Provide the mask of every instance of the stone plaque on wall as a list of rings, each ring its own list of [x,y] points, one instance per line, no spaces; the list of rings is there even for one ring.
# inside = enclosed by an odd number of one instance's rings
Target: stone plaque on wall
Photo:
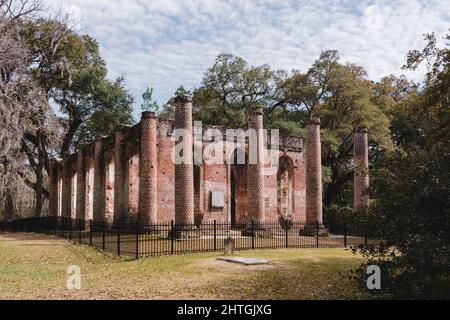
[[[211,207],[214,208],[223,208],[225,204],[224,203],[224,193],[221,191],[211,191]]]

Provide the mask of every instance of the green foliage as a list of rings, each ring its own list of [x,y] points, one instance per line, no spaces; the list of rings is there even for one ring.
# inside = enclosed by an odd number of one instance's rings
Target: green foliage
[[[80,126],[79,131],[77,134],[77,141],[80,143],[89,143],[99,136],[106,136],[112,134],[116,126],[120,124],[132,125],[132,111],[133,97],[128,92],[125,87],[123,78],[117,78],[115,82],[105,81],[100,82],[98,87],[95,92],[95,98],[93,99],[98,105],[88,118]]]
[[[232,128],[246,126],[246,110],[255,106],[265,106],[265,102],[268,98],[274,88],[274,72],[266,65],[256,67],[248,66],[244,59],[227,54],[222,54],[217,57],[214,65],[206,72],[200,87],[194,91],[194,117],[208,124],[222,124]]]
[[[281,136],[288,136],[290,135],[295,136],[303,136],[304,132],[304,128],[300,126],[298,122],[286,120],[278,119],[274,119],[276,120],[271,121],[269,125],[266,127],[269,129],[278,129]]]
[[[30,61],[30,72],[46,93],[48,103],[58,107],[63,115],[61,122],[64,127],[64,135],[59,154],[65,154],[76,149],[77,145],[89,142],[98,135],[112,134],[115,125],[132,123],[132,105],[133,99],[124,87],[124,82],[121,77],[112,82],[106,78],[107,74],[106,64],[100,55],[97,41],[88,35],[80,35],[69,29],[64,23],[42,19],[36,19],[26,23],[22,31],[22,37],[27,43],[32,53],[32,61]]]
[[[146,91],[142,94],[143,102],[141,105],[141,110],[144,111],[149,111],[156,112],[159,110],[159,106],[157,102],[153,100],[153,87],[147,87]]]
[[[422,52],[414,51],[408,55],[408,67],[415,68],[418,62],[426,60],[430,68],[426,77],[425,86],[412,107],[402,110],[400,117],[396,122],[396,138],[401,142],[396,150],[382,159],[379,167],[372,176],[371,188],[370,231],[373,238],[382,239],[381,244],[367,247],[363,246],[354,250],[362,253],[369,259],[368,264],[378,264],[382,270],[382,293],[404,298],[450,298],[450,132],[448,124],[450,120],[450,48],[436,49],[433,36],[427,35],[428,45]],[[365,265],[359,271],[359,278],[363,284]],[[404,125],[409,119],[414,127]]]
[[[402,95],[401,87],[408,87],[409,83],[393,77],[387,79],[381,84],[367,80],[365,70],[359,66],[340,63],[338,51],[329,50],[323,52],[305,74],[295,70],[289,73],[283,70],[275,71],[266,65],[258,66],[251,66],[242,58],[227,54],[218,55],[214,64],[205,74],[201,86],[194,90],[194,118],[208,124],[220,124],[229,127],[247,127],[247,109],[259,105],[265,109],[264,123],[266,128],[279,129],[282,136],[294,135],[302,137],[305,120],[312,116],[320,117],[322,121],[323,162],[324,168],[325,197],[324,201],[327,209],[332,203],[339,202],[344,206],[350,205],[353,197],[347,188],[352,177],[353,130],[358,126],[368,126],[370,133],[371,159],[379,157],[382,153],[392,149],[390,126],[392,110],[396,103],[396,99],[400,100]],[[170,114],[171,103],[165,106],[166,114]]]

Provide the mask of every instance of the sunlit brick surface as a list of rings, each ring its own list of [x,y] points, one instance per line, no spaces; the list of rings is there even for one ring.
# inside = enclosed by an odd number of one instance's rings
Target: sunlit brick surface
[[[263,169],[264,165],[262,155],[262,150],[264,141],[263,138],[263,110],[260,108],[254,108],[249,112],[248,121],[248,127],[252,129],[256,130],[257,141],[256,152],[256,163],[252,164],[248,163],[247,174],[248,206],[248,218],[257,221],[264,221],[264,178]]]
[[[175,221],[177,225],[194,224],[194,200],[193,177],[193,162],[189,160],[189,163],[185,163],[175,164]],[[174,129],[184,129],[191,133],[184,137],[186,145],[192,145],[192,98],[188,97],[177,97],[175,100],[175,116]],[[187,153],[184,156],[188,159],[193,159],[193,152],[192,148],[188,148],[183,151]]]
[[[158,221],[157,212],[157,198],[158,162],[157,145],[157,122],[155,114],[152,112],[143,112],[140,128],[141,129],[140,138],[140,155],[139,160],[140,172],[139,176],[140,180],[139,191],[139,205],[140,221],[143,223],[155,223]]]

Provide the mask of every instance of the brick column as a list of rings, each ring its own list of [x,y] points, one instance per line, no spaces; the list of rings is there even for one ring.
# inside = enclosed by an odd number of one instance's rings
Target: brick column
[[[70,217],[73,219],[77,218],[76,217],[77,197],[77,158],[75,157],[71,157],[70,184],[70,192],[71,190],[70,199]]]
[[[157,172],[158,168],[157,163],[157,120],[154,112],[143,112],[141,120],[140,149],[139,166],[140,164],[139,207],[139,214],[140,222],[144,224],[152,224],[157,223]]]
[[[76,219],[86,219],[86,179],[85,160],[85,156],[83,146],[77,151],[77,181],[76,204],[77,202],[76,209]]]
[[[124,157],[124,138],[123,127],[120,126],[116,128],[114,135],[114,220],[114,224],[124,222],[125,206],[124,199],[125,187],[124,189],[125,179],[125,173],[126,167]]]
[[[104,204],[105,212],[104,210],[105,219],[110,226],[114,220],[115,187],[115,183],[114,181],[115,177],[114,168],[115,170],[114,159],[114,151],[113,150],[109,151],[106,151],[104,155],[104,169],[105,171],[103,183],[104,183]]]
[[[128,144],[128,150],[126,154],[125,182],[124,185],[124,205],[125,207],[123,221],[127,223],[136,223],[138,219],[138,206],[139,190],[138,192],[139,184],[139,159],[137,150],[135,150],[136,145]]]
[[[246,226],[242,231],[242,235],[247,236],[254,236],[267,238],[272,237],[272,233],[270,229],[265,227],[263,223],[265,218],[264,178],[264,137],[263,118],[264,114],[263,109],[259,107],[255,107],[248,111],[248,127],[250,135],[248,143],[249,145],[249,153],[247,171],[247,186],[248,202],[247,206],[248,222]]]
[[[192,125],[192,97],[186,96],[177,96],[174,101],[175,105],[175,114],[174,129],[184,129],[187,135],[183,136],[183,144],[191,146],[183,149],[183,156],[187,161],[175,165],[175,224],[176,224],[175,237],[186,238],[197,236],[193,230],[195,229],[194,222],[194,197],[193,174],[193,139],[192,134],[193,130]]]
[[[62,199],[63,179],[63,161],[61,158],[57,158],[56,161],[56,165],[57,185],[57,194],[56,196],[57,200],[57,204],[56,213],[58,217],[62,217]]]
[[[71,199],[72,189],[71,191],[72,185],[72,173],[70,161],[66,158],[63,162],[62,173],[62,195],[61,200],[62,204],[61,207],[62,212],[61,213],[62,217],[71,217],[71,205],[72,207]]]
[[[312,118],[307,121],[305,135],[305,150],[306,176],[306,222],[305,229],[299,232],[303,235],[314,235],[318,224],[320,231],[321,234],[326,234],[327,232],[323,225],[322,192],[322,179],[321,156],[320,123],[320,119],[316,118]]]
[[[50,160],[49,169],[49,176],[48,174],[49,182],[49,216],[56,217],[58,214],[58,206],[59,189],[60,183],[59,185],[58,168],[59,165],[58,160],[60,159],[52,159]]]
[[[248,118],[248,129],[256,131],[256,150],[249,146],[249,152],[256,151],[256,157],[249,155],[249,159],[255,159],[257,163],[248,163],[247,176],[248,200],[248,217],[256,222],[260,222],[264,221],[264,165],[262,157],[263,157],[264,140],[263,129],[263,108],[254,108],[249,111]],[[249,143],[253,143],[251,140]]]
[[[368,145],[368,130],[364,127],[360,127],[355,130],[354,135],[354,162],[355,166],[354,173],[354,206],[355,210],[362,211],[367,211],[369,204],[369,195],[365,194],[365,190],[369,187],[369,174]]]
[[[93,147],[92,143],[89,147],[89,154],[85,154],[85,176],[86,181],[85,194],[86,211],[85,220],[93,220],[93,210],[94,188],[94,181],[95,175],[94,177],[93,156]],[[88,226],[88,222],[86,221],[86,222]]]
[[[105,165],[102,147],[102,143],[101,139],[97,139],[94,144],[93,156],[94,178],[94,188],[93,195],[94,193],[93,208],[93,221],[103,221],[105,218]]]

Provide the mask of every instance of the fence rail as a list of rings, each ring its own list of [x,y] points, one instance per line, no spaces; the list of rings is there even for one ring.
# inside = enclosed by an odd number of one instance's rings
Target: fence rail
[[[17,232],[30,232],[43,233],[64,238],[77,243],[82,243],[122,255],[133,256],[137,258],[149,256],[167,255],[185,253],[223,251],[225,239],[232,238],[234,242],[234,250],[281,248],[307,248],[346,247],[367,242],[367,236],[357,231],[349,232],[350,228],[346,224],[340,227],[331,228],[332,233],[325,234],[318,224],[307,224],[300,222],[285,221],[269,222],[251,222],[244,224],[232,224],[213,221],[203,223],[199,226],[191,225],[176,225],[173,221],[149,225],[134,223],[107,224],[107,222],[56,217],[43,217],[22,219],[9,222],[0,222],[0,231]]]

